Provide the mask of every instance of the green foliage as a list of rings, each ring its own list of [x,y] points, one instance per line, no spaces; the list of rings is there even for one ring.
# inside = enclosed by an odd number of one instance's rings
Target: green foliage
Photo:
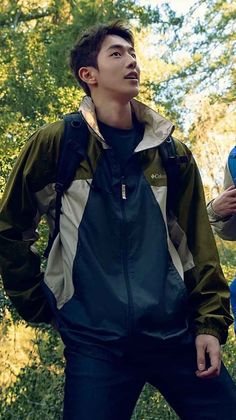
[[[51,420],[61,419],[61,408],[59,402],[61,402],[62,386],[59,375],[49,369],[44,368],[35,364],[23,368],[17,379],[16,383],[11,388],[7,390],[7,398],[0,400],[0,412],[4,419],[9,420],[17,419],[18,418],[40,420],[44,417]],[[45,392],[45,386],[50,383],[50,393]]]
[[[236,341],[235,334],[233,330],[233,327],[231,327],[228,340],[226,345],[224,345],[223,350],[223,361],[227,368],[230,374],[235,382],[236,384]]]
[[[175,413],[169,406],[165,400],[159,392],[155,388],[148,384],[146,384],[139,399],[131,420],[175,420],[179,418]]]
[[[27,364],[21,368],[15,380],[0,396],[0,410],[1,418],[11,420],[20,418],[27,419],[41,420],[44,416],[50,420],[55,420],[61,418],[63,389],[63,370],[62,347],[58,334],[46,328],[36,330],[36,338],[31,340],[36,348],[36,354],[31,351]]]
[[[175,117],[182,121],[190,118],[191,109],[186,104],[186,96],[199,93],[205,93],[207,90],[207,95],[212,95],[215,101],[230,103],[235,103],[235,81],[236,77],[235,66],[235,32],[235,23],[236,9],[234,0],[197,0],[181,21],[174,39],[172,29],[168,28],[165,38],[154,25],[156,36],[156,42],[161,52],[160,57],[168,64],[175,64],[174,72],[164,72],[162,79],[159,83],[150,83],[156,94],[157,99],[168,108],[175,111]]]
[[[218,250],[219,252],[221,264],[224,272],[224,274],[228,282],[230,283],[235,276],[236,272],[236,243],[233,241],[224,241],[216,236],[216,241]]]

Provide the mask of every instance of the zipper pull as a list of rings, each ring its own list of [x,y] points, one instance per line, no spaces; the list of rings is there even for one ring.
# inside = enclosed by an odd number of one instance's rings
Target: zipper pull
[[[121,187],[121,191],[122,199],[125,200],[127,199],[126,192],[126,185],[122,183]]]

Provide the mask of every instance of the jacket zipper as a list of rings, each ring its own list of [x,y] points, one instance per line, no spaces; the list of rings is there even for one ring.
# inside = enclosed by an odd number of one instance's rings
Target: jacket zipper
[[[126,285],[128,298],[127,324],[128,336],[132,335],[134,324],[134,309],[133,300],[128,270],[128,252],[127,245],[126,224],[127,220],[126,218],[125,205],[125,201],[127,198],[127,193],[125,181],[125,177],[122,175],[121,182],[121,202],[122,224],[122,255],[123,265],[124,277]]]
[[[126,192],[126,184],[122,183],[121,186],[121,194],[122,200],[126,200],[127,199]]]
[[[122,255],[124,275],[127,290],[128,300],[128,304],[127,323],[128,337],[132,334],[134,327],[134,307],[133,300],[130,283],[129,279],[128,268],[127,253],[128,255],[126,236],[125,228],[126,220],[126,215],[125,211],[124,202],[127,198],[127,190],[125,182],[125,178],[122,174],[121,181],[121,202],[122,224]],[[85,118],[84,120],[97,138],[103,141],[86,121]],[[82,116],[84,119],[83,115]]]

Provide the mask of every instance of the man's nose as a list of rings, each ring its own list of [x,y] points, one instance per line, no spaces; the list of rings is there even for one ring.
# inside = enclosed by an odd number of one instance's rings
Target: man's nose
[[[132,68],[132,69],[136,67],[137,66],[137,62],[136,58],[135,58],[131,56],[130,56],[128,61],[127,64],[127,68]]]

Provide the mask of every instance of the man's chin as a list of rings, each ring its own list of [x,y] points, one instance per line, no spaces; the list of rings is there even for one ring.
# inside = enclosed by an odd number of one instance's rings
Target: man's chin
[[[136,97],[137,95],[138,97],[139,92],[139,88],[135,89],[131,90],[133,91],[126,92],[126,94],[124,92],[124,97],[126,96],[126,99],[129,101]]]
[[[138,89],[137,89],[133,96],[133,98],[137,96],[138,96],[140,90]]]
[[[113,99],[117,100],[123,103],[127,103],[129,102],[139,94],[139,89],[137,88],[138,89],[134,89],[127,91],[127,90],[113,92],[111,96],[113,97]]]

